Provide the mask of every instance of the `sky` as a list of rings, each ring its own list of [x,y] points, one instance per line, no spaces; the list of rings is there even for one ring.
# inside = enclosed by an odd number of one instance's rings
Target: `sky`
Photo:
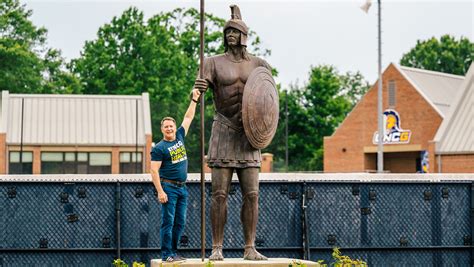
[[[360,71],[370,84],[375,83],[378,76],[378,60],[377,1],[374,0],[368,14],[359,9],[367,0],[296,0],[292,1],[258,0],[205,0],[205,11],[228,21],[230,17],[230,4],[237,4],[240,8],[244,22],[262,39],[261,47],[272,51],[271,55],[265,58],[280,74],[274,79],[284,87],[291,85],[304,85],[307,81],[311,67],[325,64],[334,65],[340,73]],[[35,25],[45,27],[48,31],[48,46],[62,50],[62,55],[68,60],[79,57],[85,41],[96,39],[99,27],[110,22],[114,16],[120,16],[129,6],[134,6],[142,10],[147,18],[163,11],[170,11],[178,7],[193,7],[199,10],[199,0],[86,0],[19,0],[33,11],[32,20]],[[382,0],[381,8],[382,30],[382,68],[384,69],[391,63],[398,63],[403,55],[416,45],[417,40],[423,40],[448,34],[457,38],[466,37],[474,42],[474,0],[431,0]]]

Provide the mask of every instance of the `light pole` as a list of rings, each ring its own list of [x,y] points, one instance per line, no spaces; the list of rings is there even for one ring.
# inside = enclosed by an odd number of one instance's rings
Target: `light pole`
[[[377,173],[383,173],[383,167],[384,163],[383,156],[383,140],[385,133],[384,134],[383,115],[383,95],[382,83],[383,85],[382,76],[382,55],[381,18],[381,0],[377,0],[378,8],[378,79],[377,108],[378,128],[378,132],[377,163]],[[366,2],[361,8],[364,12],[368,13],[368,11],[371,5],[372,0],[366,0]]]
[[[382,84],[382,55],[381,48],[382,50],[381,33],[381,0],[377,0],[378,6],[378,99],[377,97],[378,105],[377,113],[378,115],[378,134],[379,138],[378,138],[377,161],[377,173],[383,173],[383,167],[384,163],[383,156],[383,139],[384,135],[383,118],[383,100],[382,93],[383,95]]]
[[[285,171],[288,172],[288,115],[289,117],[288,108],[288,89],[285,89]]]

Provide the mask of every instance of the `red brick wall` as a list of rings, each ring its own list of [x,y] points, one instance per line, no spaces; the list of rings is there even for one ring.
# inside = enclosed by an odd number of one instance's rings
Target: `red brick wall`
[[[260,171],[262,173],[266,173],[273,172],[273,154],[269,153],[263,153],[262,155],[262,159]]]
[[[114,174],[119,174],[120,172],[120,156],[119,147],[112,147],[111,154],[111,173]]]
[[[467,154],[463,155],[441,155],[441,172],[444,173],[474,173],[474,154]]]
[[[372,142],[373,135],[377,128],[377,94],[378,82],[376,82],[346,118],[333,135],[324,139],[324,172],[359,172],[371,169],[375,167],[372,161],[365,159],[364,146],[370,146],[377,147]],[[396,104],[394,108],[400,115],[401,124],[401,128],[405,130],[411,130],[410,145],[419,144],[422,150],[428,150],[428,142],[434,138],[436,132],[442,121],[442,118],[432,107],[403,76],[392,63],[383,74],[383,110],[388,109],[388,94],[387,85],[389,80],[394,80],[396,84]],[[396,145],[386,145],[389,146],[398,146]]]
[[[429,141],[428,144],[428,150],[427,148],[429,155],[428,153],[429,161],[429,173],[438,173],[438,169],[437,160],[435,153],[435,149],[436,143],[433,141]]]
[[[41,147],[39,146],[33,146],[32,151],[33,149],[33,161],[32,170],[33,174],[41,174]]]
[[[147,135],[146,136],[146,142],[144,159],[145,165],[145,173],[149,173],[150,172],[151,158],[151,154],[150,156],[151,150],[152,140],[152,136],[153,135],[149,134]]]
[[[384,169],[390,170],[391,173],[413,173],[417,172],[416,158],[420,156],[420,152],[404,152],[398,153],[384,153]]]
[[[7,163],[6,152],[6,135],[5,133],[1,133],[0,136],[0,174],[6,174],[6,170],[8,162]]]

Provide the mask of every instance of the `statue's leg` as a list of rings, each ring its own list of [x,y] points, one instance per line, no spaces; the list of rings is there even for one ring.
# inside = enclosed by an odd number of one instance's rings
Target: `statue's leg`
[[[212,260],[224,260],[222,249],[224,234],[224,227],[226,222],[227,216],[227,198],[231,182],[233,172],[233,168],[212,168],[212,187],[211,210],[212,244],[212,253],[209,259]]]
[[[259,168],[245,168],[241,169],[237,169],[237,172],[242,192],[243,200],[241,212],[241,221],[243,226],[245,243],[244,260],[268,260],[265,256],[256,251],[255,246],[256,230],[258,219],[258,206],[259,184],[258,176],[259,172]]]

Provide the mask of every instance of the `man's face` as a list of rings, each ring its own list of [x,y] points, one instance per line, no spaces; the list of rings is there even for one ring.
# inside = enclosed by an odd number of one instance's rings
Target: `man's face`
[[[238,30],[234,28],[227,28],[225,32],[225,37],[228,45],[231,46],[236,46],[240,45],[241,32]]]
[[[170,141],[175,140],[176,136],[176,126],[174,122],[170,120],[165,120],[162,125],[161,128],[161,130],[163,134],[163,138],[168,141]]]

